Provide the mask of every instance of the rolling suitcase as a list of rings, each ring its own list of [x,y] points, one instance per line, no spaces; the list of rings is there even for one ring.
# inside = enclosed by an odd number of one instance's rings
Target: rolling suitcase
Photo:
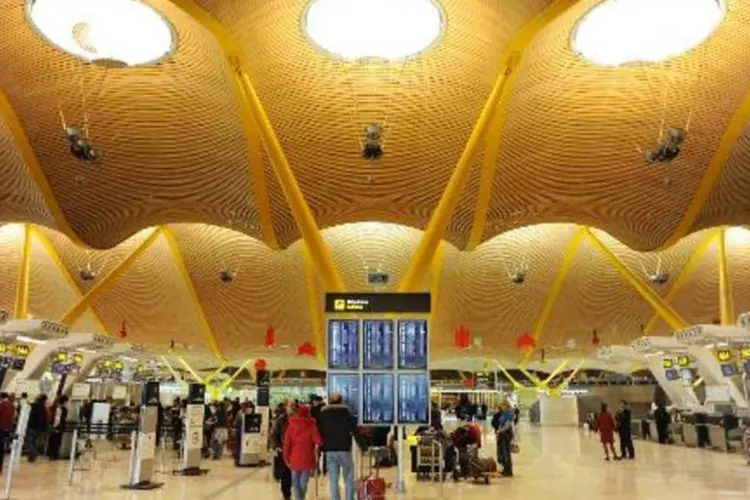
[[[357,500],[385,500],[386,496],[386,484],[385,479],[379,476],[379,469],[378,458],[379,454],[378,449],[372,448],[368,454],[367,459],[363,455],[361,461],[360,477],[357,489]],[[366,476],[364,472],[365,465],[364,465],[366,459],[369,463],[369,472]]]

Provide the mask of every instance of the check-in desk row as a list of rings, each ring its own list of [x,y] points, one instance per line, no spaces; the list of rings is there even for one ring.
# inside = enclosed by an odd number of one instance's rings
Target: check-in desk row
[[[682,421],[669,424],[669,435],[673,444],[694,447],[703,447],[727,452],[743,450],[742,439],[744,429],[750,427],[750,419],[745,419],[738,421],[734,418],[721,415],[695,414],[683,414]],[[643,420],[641,425],[647,425],[649,430],[646,434],[653,441],[658,441],[658,436],[655,420]]]

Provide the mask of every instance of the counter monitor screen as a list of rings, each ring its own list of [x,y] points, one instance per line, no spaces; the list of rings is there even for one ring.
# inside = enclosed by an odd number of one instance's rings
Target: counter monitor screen
[[[429,379],[427,374],[406,374],[402,373],[398,375],[398,399],[397,422],[400,424],[429,424],[430,416],[430,408]]]
[[[329,320],[328,327],[328,365],[329,369],[359,369],[359,321],[355,320]]]
[[[343,401],[350,409],[355,416],[358,416],[360,412],[360,375],[352,373],[328,373],[328,398],[333,393],[337,393],[341,394]]]
[[[398,368],[414,370],[427,369],[428,357],[428,345],[427,324],[427,320],[400,320],[398,323]]]
[[[730,377],[734,376],[738,374],[737,366],[733,363],[725,363],[721,365],[721,369],[722,373],[725,377]]]
[[[665,370],[665,376],[667,380],[672,381],[678,380],[680,379],[680,375],[677,370],[672,368],[673,369],[669,369]]]
[[[691,368],[681,368],[680,373],[681,379],[685,382],[692,382],[693,380],[693,373]]]
[[[747,376],[750,377],[750,360],[748,360],[743,363],[743,365],[744,369]]]
[[[393,342],[394,338],[393,325],[393,321],[387,320],[363,320],[363,361],[364,369],[379,370],[389,370],[394,368],[394,359]]]
[[[371,425],[386,424],[390,425],[394,424],[395,410],[394,379],[394,374],[384,373],[368,374],[363,375],[363,386],[362,423]]]

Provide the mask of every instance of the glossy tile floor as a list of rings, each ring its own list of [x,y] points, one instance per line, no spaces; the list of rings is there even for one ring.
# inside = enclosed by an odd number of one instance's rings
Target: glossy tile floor
[[[636,462],[604,462],[597,438],[571,428],[521,428],[521,454],[516,455],[516,477],[512,479],[493,479],[491,485],[446,482],[441,497],[453,500],[468,500],[507,497],[544,500],[589,499],[697,499],[750,499],[750,468],[741,456],[693,449],[636,442]],[[170,473],[175,466],[171,453],[162,460],[156,479],[165,482],[164,488],[149,492],[128,492],[119,488],[127,476],[127,452],[111,452],[104,447],[89,471],[75,472],[73,486],[67,486],[67,462],[27,464],[24,458],[18,472],[14,475],[12,498],[22,500],[63,499],[68,500],[151,499],[182,500],[279,499],[278,485],[270,480],[269,469],[236,469],[227,458],[220,462],[205,462],[204,466],[211,469],[206,477],[173,477]],[[406,499],[440,499],[441,493],[438,485],[428,482],[417,482],[408,476]],[[389,482],[394,480],[395,469],[383,473]],[[320,485],[321,498],[325,498],[327,484]],[[311,490],[308,499],[314,498]]]

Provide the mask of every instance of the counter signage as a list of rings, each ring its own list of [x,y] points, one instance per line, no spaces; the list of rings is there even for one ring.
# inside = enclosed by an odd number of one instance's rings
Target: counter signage
[[[719,361],[723,362],[728,361],[732,359],[732,354],[731,350],[727,349],[720,349],[715,352],[716,357]]]
[[[679,356],[677,359],[678,366],[683,368],[686,367],[690,366],[691,362],[689,356]]]
[[[431,310],[431,298],[429,293],[326,293],[326,313],[398,313],[429,314]]]
[[[28,345],[22,344],[17,344],[13,347],[13,351],[17,357],[24,359],[28,356],[30,352],[30,348]]]
[[[750,346],[743,346],[740,351],[740,355],[742,359],[746,360],[750,360]]]
[[[663,361],[663,368],[666,369],[672,369],[674,366],[674,360],[670,358],[664,358]]]

